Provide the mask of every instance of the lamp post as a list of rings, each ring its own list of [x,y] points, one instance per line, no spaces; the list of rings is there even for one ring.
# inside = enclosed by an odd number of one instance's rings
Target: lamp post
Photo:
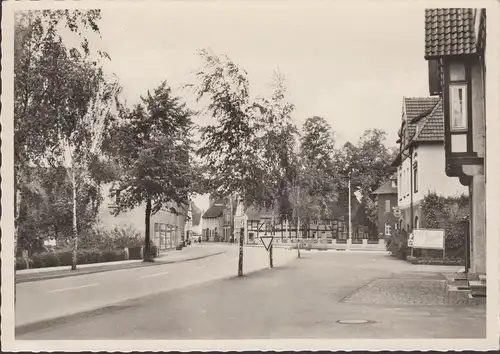
[[[348,206],[349,210],[348,210],[349,234],[349,239],[353,240],[352,239],[352,217],[351,212],[352,214],[351,207],[351,180],[350,173],[349,171],[348,180]]]

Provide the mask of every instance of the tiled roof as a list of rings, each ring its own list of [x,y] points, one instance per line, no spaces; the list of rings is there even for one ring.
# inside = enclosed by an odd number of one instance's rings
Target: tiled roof
[[[194,227],[200,224],[201,218],[201,210],[196,206],[194,202],[191,202],[192,223]]]
[[[397,187],[393,187],[392,185],[392,181],[388,181],[382,185],[376,190],[373,192],[371,193],[374,194],[397,194]]]
[[[425,9],[425,58],[441,56],[471,54],[476,53],[477,47],[475,29],[475,13],[476,9],[468,8],[451,8],[447,9]]]
[[[412,139],[415,141],[444,141],[444,117],[442,101],[439,101],[431,112],[427,116],[422,118],[417,124],[417,131],[415,137]]]
[[[224,204],[222,204],[220,200],[216,201],[215,201],[213,205],[203,214],[202,218],[217,218],[222,216],[223,214],[224,208]]]
[[[436,105],[440,99],[439,97],[404,97],[404,102],[406,122],[407,126],[405,140],[408,142],[414,136],[416,128],[416,124],[412,123],[421,116],[428,114]]]
[[[263,218],[267,218],[271,217],[272,213],[271,211],[264,210],[260,210],[257,208],[251,206],[250,205],[245,212],[248,218],[248,220],[260,220],[263,216]]]

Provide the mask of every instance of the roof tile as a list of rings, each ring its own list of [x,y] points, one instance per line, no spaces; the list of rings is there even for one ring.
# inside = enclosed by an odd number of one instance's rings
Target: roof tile
[[[425,55],[427,58],[431,57],[452,55],[469,54],[476,53],[477,47],[475,29],[475,13],[476,9],[468,8],[451,8],[447,9],[425,9]]]

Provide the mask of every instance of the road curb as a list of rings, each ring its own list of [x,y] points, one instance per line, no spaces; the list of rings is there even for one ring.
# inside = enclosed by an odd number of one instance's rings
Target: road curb
[[[220,251],[212,254],[200,256],[192,258],[178,260],[166,261],[157,261],[149,263],[144,262],[136,263],[128,265],[112,266],[103,266],[87,271],[78,271],[69,273],[59,274],[51,274],[39,276],[29,277],[24,278],[16,279],[15,283],[18,284],[22,283],[54,279],[92,274],[111,271],[130,269],[145,267],[168,264],[180,263],[197,260],[214,256],[224,253],[224,251]]]

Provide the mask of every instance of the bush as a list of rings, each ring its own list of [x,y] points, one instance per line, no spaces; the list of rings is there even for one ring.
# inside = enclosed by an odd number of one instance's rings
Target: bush
[[[385,241],[386,245],[386,249],[394,256],[400,259],[406,259],[409,252],[408,246],[408,234],[403,230],[393,230],[390,236],[386,236]]]
[[[111,230],[97,229],[92,230],[86,233],[81,236],[80,246],[85,249],[98,249],[102,250],[123,249],[129,247],[143,246],[144,242],[144,239],[141,233],[131,226],[129,225],[123,227],[115,227]]]
[[[31,268],[43,268],[61,266],[72,266],[72,250],[62,250],[64,251],[46,252],[34,254],[29,260]],[[79,265],[103,262],[120,261],[126,259],[126,255],[124,250],[109,250],[103,251],[95,249],[81,249],[77,251],[77,264]],[[16,270],[26,269],[26,262],[21,258],[16,258]]]
[[[33,262],[32,260],[28,258],[27,260],[22,258],[16,258],[16,270],[20,270],[27,269],[27,265],[26,261],[28,261],[30,269],[31,268],[33,267]]]
[[[443,197],[439,196],[435,193],[430,193],[424,197],[422,204],[422,212],[425,222],[427,228],[445,229],[445,246],[446,250],[453,250],[463,248],[465,243],[465,227],[461,222],[469,219],[469,197],[465,195],[457,197]]]
[[[441,258],[419,257],[408,257],[407,260],[409,263],[416,264],[437,265],[454,265],[458,266],[463,265],[465,264],[463,259],[459,258],[451,257]]]

